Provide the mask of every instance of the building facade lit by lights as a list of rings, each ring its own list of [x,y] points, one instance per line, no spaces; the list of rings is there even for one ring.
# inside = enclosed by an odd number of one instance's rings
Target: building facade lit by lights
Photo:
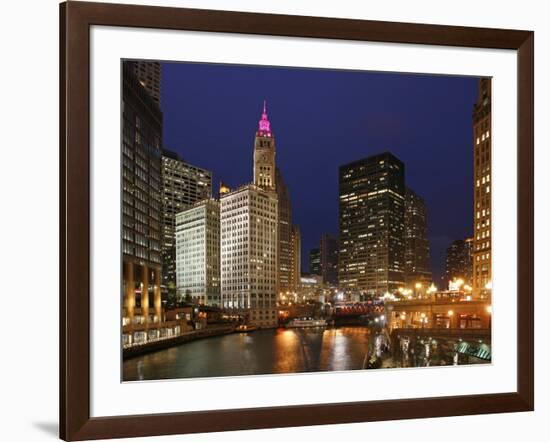
[[[196,203],[192,206],[176,214],[176,253],[177,287],[178,296],[185,298],[189,295],[195,304],[216,306],[220,305],[220,205],[218,201],[211,199],[207,199]]]
[[[473,253],[473,296],[479,296],[489,295],[492,275],[491,233],[491,138],[491,78],[482,78],[479,82],[478,100],[474,106],[473,115],[474,172],[474,230]]]
[[[162,114],[158,105],[134,74],[135,65],[126,61],[123,65],[122,164],[122,245],[123,267],[123,305],[122,320],[124,345],[146,342],[159,337],[162,319],[161,286],[161,171]]]
[[[301,235],[299,227],[296,225],[292,225],[291,238],[291,248],[292,252],[291,259],[291,263],[290,270],[291,268],[290,278],[292,291],[297,291],[300,285],[301,271]]]
[[[445,274],[445,287],[448,287],[453,280],[463,280],[466,285],[472,286],[473,272],[473,258],[472,254],[473,250],[473,238],[468,238],[465,240],[456,240],[446,249]]]
[[[202,200],[212,198],[212,172],[187,163],[180,159],[177,153],[164,149],[161,160],[162,202],[163,207],[162,222],[162,288],[170,294],[175,294],[176,280],[176,252],[175,248],[176,224],[176,214]]]
[[[280,169],[276,167],[276,190],[278,201],[278,241],[279,245],[278,254],[278,290],[280,294],[296,290],[296,281],[293,280],[292,263],[293,256],[292,243],[292,212],[289,191],[285,183]]]
[[[266,100],[264,100],[262,113],[258,125],[258,129],[255,135],[253,160],[254,164],[253,177],[255,185],[267,191],[276,191],[278,203],[278,264],[277,289],[279,294],[296,291],[298,284],[293,272],[292,215],[292,209],[289,188],[286,186],[282,172],[276,165],[276,147],[275,136],[272,130],[270,121],[268,117]]]
[[[247,315],[249,323],[262,327],[273,327],[277,325],[277,300],[278,204],[276,192],[266,190],[254,185],[246,185],[220,196],[220,237],[221,259],[221,303],[223,308],[235,310]]]
[[[274,135],[271,131],[270,122],[268,118],[267,111],[266,102],[264,101],[263,111],[259,122],[259,126],[255,136],[253,160],[254,164],[253,171],[253,181],[255,185],[264,189],[275,191],[276,187],[276,166],[275,157],[276,153],[275,144],[275,139]]]
[[[387,152],[340,166],[339,172],[339,286],[346,292],[347,296],[355,299],[363,294],[380,295],[388,292],[393,293],[405,283],[404,243],[405,183],[405,165],[391,153]]]
[[[407,187],[405,194],[405,229],[404,234],[405,256],[405,283],[409,286],[419,283],[426,287],[428,287],[432,281],[432,273],[430,267],[430,250],[428,236],[427,212],[426,205],[423,199],[411,189]]]

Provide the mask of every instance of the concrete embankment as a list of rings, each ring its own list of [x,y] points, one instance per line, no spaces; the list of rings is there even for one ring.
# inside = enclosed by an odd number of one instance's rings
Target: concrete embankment
[[[204,338],[218,336],[233,333],[235,330],[234,326],[229,326],[223,327],[208,328],[200,330],[191,331],[175,337],[152,342],[123,349],[123,359],[127,359],[149,353],[164,349],[184,343]]]

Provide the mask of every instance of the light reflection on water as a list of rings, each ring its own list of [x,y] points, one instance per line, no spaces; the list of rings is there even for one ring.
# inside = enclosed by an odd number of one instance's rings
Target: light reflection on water
[[[398,367],[418,367],[491,363],[456,353],[456,343],[430,340],[430,344],[422,339],[415,341],[401,340],[392,353],[389,346],[388,335],[371,331],[366,327],[326,328],[260,330],[250,333],[239,333],[203,339],[127,360],[123,364],[123,381],[272,374],[324,371],[336,371]]]
[[[123,368],[123,381],[204,377],[308,372],[317,371],[353,370],[362,368],[368,347],[369,329],[365,327],[324,328],[261,330],[250,333],[238,333],[199,340],[124,361]]]

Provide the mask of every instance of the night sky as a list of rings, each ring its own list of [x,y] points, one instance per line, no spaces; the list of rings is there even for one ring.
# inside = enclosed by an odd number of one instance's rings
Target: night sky
[[[267,99],[268,113],[276,141],[276,160],[290,191],[294,222],[300,226],[302,238],[302,270],[308,271],[308,251],[317,246],[322,233],[338,234],[338,165],[388,150],[405,162],[406,184],[426,200],[428,211],[428,232],[434,278],[442,277],[444,270],[445,250],[454,239],[462,239],[472,235],[473,186],[472,111],[477,94],[477,78],[284,68],[172,63],[162,65],[162,108],[164,116],[164,147],[179,153],[185,161],[213,171],[215,193],[220,179],[232,187],[252,181],[254,135],[261,115],[263,99]]]

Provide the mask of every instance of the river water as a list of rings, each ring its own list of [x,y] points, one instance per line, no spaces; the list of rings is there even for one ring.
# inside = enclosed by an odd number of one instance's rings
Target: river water
[[[366,361],[366,355],[369,345],[369,329],[365,327],[340,327],[336,328],[277,329],[271,330],[260,330],[248,333],[237,333],[198,340],[124,361],[123,366],[123,381],[245,375],[290,373],[320,371],[334,371],[362,369]]]
[[[420,339],[403,348],[395,348],[393,354],[389,349],[388,335],[362,326],[262,330],[246,333],[236,333],[193,341],[152,353],[125,360],[123,364],[123,381],[211,377],[327,371],[356,370],[370,368],[416,367],[443,365],[458,365],[489,362],[456,354],[456,345],[444,340]]]

